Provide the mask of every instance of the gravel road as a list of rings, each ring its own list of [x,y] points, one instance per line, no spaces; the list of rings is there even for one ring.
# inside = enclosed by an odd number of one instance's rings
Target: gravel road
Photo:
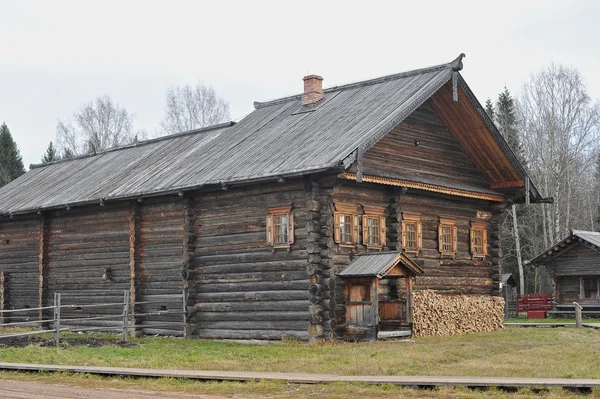
[[[0,398],[5,399],[110,399],[227,399],[223,396],[203,395],[195,395],[133,390],[87,388],[57,384],[47,384],[7,380],[0,380]]]

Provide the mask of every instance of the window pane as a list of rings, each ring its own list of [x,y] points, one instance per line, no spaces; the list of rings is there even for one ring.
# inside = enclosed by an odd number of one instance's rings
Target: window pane
[[[442,248],[443,252],[452,252],[452,228],[449,226],[442,226]]]
[[[352,217],[349,215],[340,215],[339,225],[340,231],[340,239],[342,243],[352,243],[351,233],[352,223]]]
[[[483,246],[483,230],[479,229],[474,229],[473,232],[474,253],[474,254],[481,255],[484,253]]]
[[[595,279],[583,279],[584,289],[584,298],[591,299],[595,299],[597,296],[597,291],[598,293],[597,286],[597,280]]]
[[[278,216],[274,217],[275,239],[275,244],[284,244],[288,243],[288,216],[287,215],[283,216]]]
[[[406,240],[406,248],[409,249],[418,249],[417,246],[416,227],[416,223],[406,223],[405,226],[406,232],[405,230]]]
[[[368,232],[367,243],[370,245],[376,245],[380,244],[379,235],[379,218],[367,218],[367,234]]]

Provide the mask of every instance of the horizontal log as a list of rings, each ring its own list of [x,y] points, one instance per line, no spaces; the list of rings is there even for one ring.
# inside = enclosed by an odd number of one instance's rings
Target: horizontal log
[[[287,337],[303,340],[308,340],[308,335],[307,331],[300,331],[290,330],[286,331],[278,330],[225,330],[195,328],[192,333],[200,338],[215,339],[247,339],[270,340],[280,340]]]
[[[282,301],[270,300],[265,301],[243,302],[202,302],[196,303],[190,308],[195,310],[189,313],[202,312],[229,312],[252,311],[268,312],[270,311],[277,312],[281,311],[290,312],[307,312],[309,304],[307,300],[286,300]]]
[[[302,311],[267,311],[225,312],[197,312],[194,317],[195,321],[201,324],[202,321],[270,321],[274,322],[283,321],[301,321],[305,322],[309,320],[310,316],[306,308]]]

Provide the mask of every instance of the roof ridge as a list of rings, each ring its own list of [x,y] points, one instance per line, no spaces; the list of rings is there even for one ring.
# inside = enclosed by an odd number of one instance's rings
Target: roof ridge
[[[323,90],[324,93],[366,86],[385,82],[418,75],[432,72],[448,68],[451,68],[455,71],[459,71],[463,69],[462,59],[466,56],[462,52],[457,58],[450,62],[413,70],[406,71],[398,73],[375,78],[338,85],[327,88]],[[254,101],[254,108],[256,109],[279,104],[294,100],[300,100],[303,94],[297,94],[263,102]]]
[[[590,234],[595,235],[600,235],[600,232],[593,231],[581,230],[571,229],[572,233],[576,235],[578,233]]]
[[[182,132],[172,134],[145,140],[134,143],[121,146],[109,148],[99,152],[80,155],[69,158],[56,160],[51,162],[35,164],[30,164],[28,169],[37,169],[56,164],[69,162],[75,160],[88,158],[105,154],[111,152],[142,146],[172,139],[188,135],[206,132],[232,126],[237,123],[233,121],[232,121],[222,123],[205,127]]]

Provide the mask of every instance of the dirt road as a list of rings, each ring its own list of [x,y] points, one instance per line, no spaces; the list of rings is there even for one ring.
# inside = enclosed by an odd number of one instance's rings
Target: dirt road
[[[133,390],[108,389],[86,388],[73,386],[54,384],[46,384],[8,380],[0,380],[0,398],[3,399],[108,399],[226,399],[225,397],[209,395],[193,395]]]

